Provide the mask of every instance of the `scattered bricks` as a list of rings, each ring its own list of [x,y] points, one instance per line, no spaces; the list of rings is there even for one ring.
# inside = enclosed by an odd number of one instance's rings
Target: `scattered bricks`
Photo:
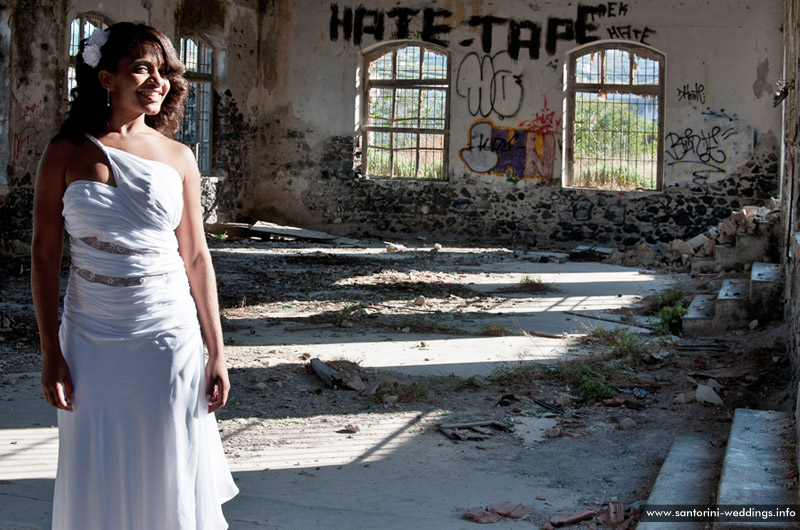
[[[513,505],[507,501],[504,502],[488,506],[487,511],[492,512],[505,517],[513,519],[520,519],[532,512],[533,506],[520,504]]]
[[[482,524],[492,524],[500,521],[500,516],[495,513],[487,511],[480,507],[474,507],[467,511],[463,516],[463,518],[469,520]]]
[[[588,510],[567,516],[555,516],[551,517],[550,522],[554,527],[557,527],[571,525],[576,523],[596,516],[598,512],[596,510],[588,509]]]
[[[625,518],[623,504],[619,501],[613,500],[615,501],[607,501],[608,509],[598,516],[597,520],[604,525],[615,525],[624,522]]]

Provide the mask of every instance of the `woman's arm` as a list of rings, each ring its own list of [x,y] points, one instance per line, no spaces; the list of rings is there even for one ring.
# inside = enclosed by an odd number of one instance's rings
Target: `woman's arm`
[[[36,178],[33,214],[33,230],[31,272],[31,286],[39,332],[42,357],[41,385],[47,402],[57,408],[72,411],[73,387],[68,367],[61,350],[58,335],[58,308],[60,289],[60,274],[63,234],[62,200],[66,188],[65,172],[70,146],[68,140],[54,140],[48,146],[41,160]]]
[[[184,207],[181,221],[176,231],[180,254],[184,262],[190,286],[192,296],[195,302],[203,337],[208,349],[209,357],[206,367],[206,395],[209,401],[209,412],[213,412],[225,405],[230,387],[223,347],[223,340],[219,312],[215,275],[209,251],[206,242],[202,218],[200,176],[192,151],[180,144],[181,164],[184,169],[183,193]]]

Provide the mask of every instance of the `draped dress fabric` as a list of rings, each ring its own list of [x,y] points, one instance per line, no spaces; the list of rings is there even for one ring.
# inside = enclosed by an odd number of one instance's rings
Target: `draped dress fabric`
[[[59,439],[59,462],[54,497],[53,530],[217,530],[228,528],[220,506],[238,493],[226,463],[214,415],[209,413],[205,392],[205,359],[196,311],[174,231],[180,221],[183,208],[181,177],[172,166],[108,147],[89,137],[107,156],[116,186],[85,180],[71,182],[63,197],[63,217],[71,242],[72,268],[58,337],[74,383],[73,412],[58,411]]]

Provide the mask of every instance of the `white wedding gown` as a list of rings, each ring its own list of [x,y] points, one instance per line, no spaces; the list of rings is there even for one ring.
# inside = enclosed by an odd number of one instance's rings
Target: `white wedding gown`
[[[64,225],[70,237],[72,266],[60,330],[60,343],[74,382],[74,412],[58,411],[59,459],[55,491],[52,529],[62,530],[220,530],[228,527],[220,506],[238,493],[226,463],[214,415],[207,412],[203,347],[196,312],[174,231],[180,221],[183,208],[181,176],[171,166],[108,147],[89,137],[107,156],[116,186],[82,180],[70,183],[63,197]]]

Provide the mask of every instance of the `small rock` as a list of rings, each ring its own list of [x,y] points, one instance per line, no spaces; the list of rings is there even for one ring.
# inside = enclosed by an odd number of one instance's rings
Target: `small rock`
[[[395,394],[387,394],[382,397],[382,402],[386,404],[392,404],[398,401],[398,396]]]
[[[679,239],[676,239],[671,242],[669,246],[669,251],[676,251],[679,255],[686,254],[693,255],[694,251],[690,245],[684,241]]]
[[[253,390],[262,391],[267,389],[268,385],[264,382],[260,382],[255,384],[250,387]]]
[[[473,375],[473,376],[469,378],[468,382],[473,386],[478,387],[485,387],[489,385],[488,381],[486,381],[486,379],[479,375]]]
[[[758,319],[753,319],[749,324],[749,328],[752,330],[754,330],[759,327],[759,323]]]
[[[710,387],[715,391],[719,391],[724,389],[724,386],[714,379],[709,379],[706,384],[706,385]]]
[[[343,386],[352,390],[359,392],[366,390],[367,386],[361,378],[357,375],[353,375],[344,382]]]
[[[544,434],[548,438],[555,438],[560,436],[561,434],[561,429],[557,425],[546,430]]]
[[[610,264],[614,265],[622,263],[622,254],[617,250],[615,250],[605,259],[601,261],[606,264]]]
[[[695,392],[695,397],[696,401],[701,402],[709,403],[719,405],[724,405],[724,403],[717,393],[710,386],[704,385],[698,385],[698,386]]]
[[[348,432],[353,433],[358,433],[360,432],[360,428],[356,425],[353,424],[349,424],[345,426],[345,430]]]
[[[691,402],[694,398],[693,392],[688,392],[686,393],[680,393],[673,399],[673,403],[678,404],[686,404]]]
[[[617,428],[621,430],[626,430],[624,431],[635,429],[638,425],[636,421],[631,418],[625,418],[619,423]]]
[[[438,251],[442,250],[442,245],[438,243],[435,243],[434,245],[434,249]]]
[[[419,296],[412,302],[417,306],[423,306],[427,304],[426,298],[423,296]]]

